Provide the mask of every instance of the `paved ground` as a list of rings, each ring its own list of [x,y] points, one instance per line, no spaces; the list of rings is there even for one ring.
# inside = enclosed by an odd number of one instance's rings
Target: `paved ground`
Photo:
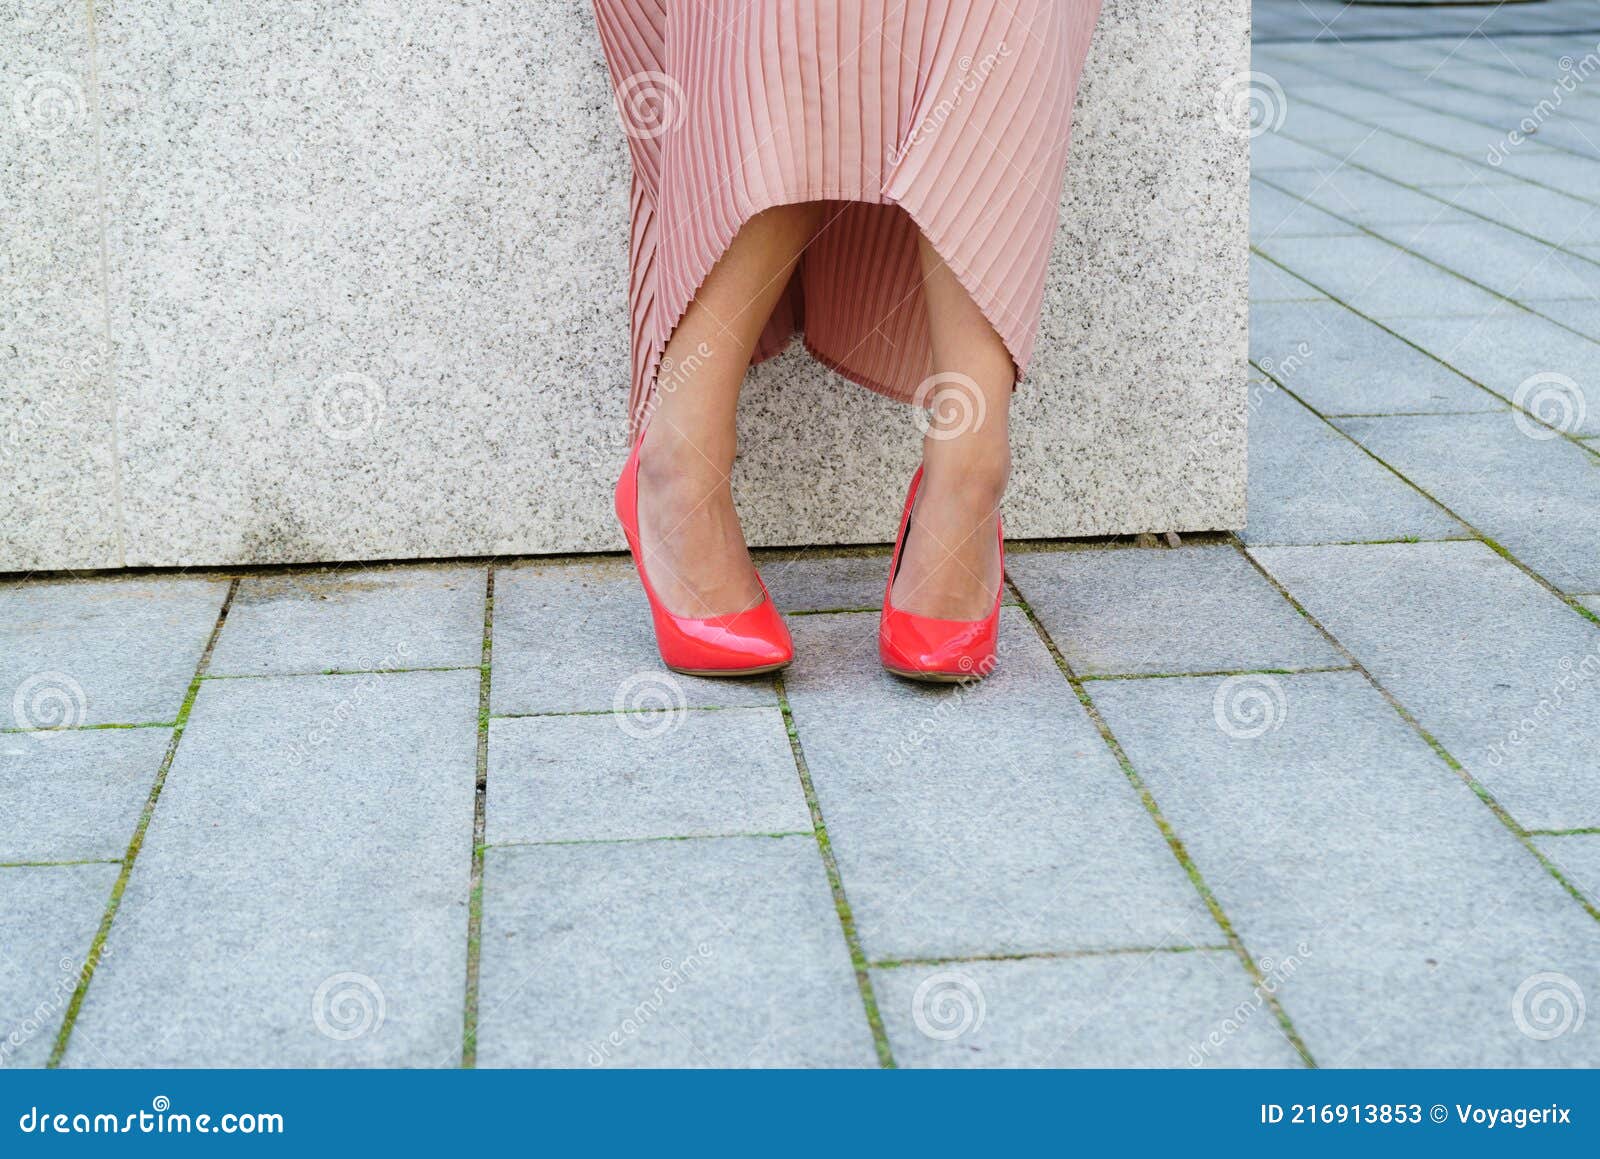
[[[8,1064],[797,1065],[1600,1065],[1600,914],[1600,77],[1575,84],[1600,35],[1512,35],[1563,9],[1581,29],[1595,6],[1551,3],[1499,14],[1507,35],[1415,39],[1435,14],[1359,12],[1347,27],[1408,37],[1347,44],[1315,23],[1337,6],[1262,2],[1256,70],[1265,132],[1256,143],[1252,523],[1246,533],[1157,549],[1121,543],[1016,545],[1000,674],[978,689],[924,690],[882,675],[872,652],[882,553],[770,555],[763,570],[792,619],[801,659],[782,680],[731,684],[672,678],[658,670],[631,571],[617,560],[17,582],[0,595],[0,1061]]]

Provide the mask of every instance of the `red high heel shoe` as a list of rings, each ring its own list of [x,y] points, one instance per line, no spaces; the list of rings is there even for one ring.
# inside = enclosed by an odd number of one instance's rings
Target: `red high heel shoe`
[[[758,574],[764,600],[749,610],[698,619],[679,616],[665,608],[652,586],[646,572],[639,537],[637,508],[639,453],[643,437],[642,431],[625,465],[615,491],[615,508],[651,609],[659,652],[667,668],[691,676],[747,676],[777,671],[792,662],[793,650],[790,634]]]
[[[961,682],[986,678],[996,665],[1001,589],[997,589],[993,610],[983,619],[974,621],[943,620],[906,612],[892,606],[892,592],[923,471],[919,466],[910,483],[892,561],[880,619],[879,643],[881,664],[890,672],[904,678],[928,682]],[[1003,588],[1004,562],[1003,526],[999,538]]]

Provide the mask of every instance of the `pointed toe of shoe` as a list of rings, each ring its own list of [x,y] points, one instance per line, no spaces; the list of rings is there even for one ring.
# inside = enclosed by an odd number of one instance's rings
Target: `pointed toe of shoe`
[[[881,663],[891,673],[911,679],[954,681],[984,678],[996,665],[997,624],[994,619],[967,622],[939,620],[889,609],[880,621],[879,650]]]
[[[669,668],[689,675],[753,675],[780,669],[793,661],[793,645],[786,626],[769,596],[753,610],[702,619],[686,619],[668,615],[656,617],[656,633],[662,659]]]

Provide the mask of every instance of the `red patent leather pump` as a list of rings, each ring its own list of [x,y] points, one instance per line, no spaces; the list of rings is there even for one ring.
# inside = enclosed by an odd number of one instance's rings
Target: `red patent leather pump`
[[[700,676],[745,676],[773,672],[791,663],[794,651],[789,633],[761,578],[762,602],[748,610],[705,618],[690,618],[674,614],[662,604],[648,577],[640,544],[637,507],[639,456],[643,433],[634,444],[615,491],[615,508],[651,609],[659,652],[667,667],[682,674]]]
[[[879,644],[881,662],[888,671],[903,678],[929,682],[961,682],[986,678],[996,665],[1001,590],[997,588],[994,607],[984,619],[973,621],[944,620],[910,613],[892,606],[892,593],[923,472],[920,466],[911,480],[898,533],[880,619]],[[1003,589],[1004,543],[1002,526],[999,541]]]

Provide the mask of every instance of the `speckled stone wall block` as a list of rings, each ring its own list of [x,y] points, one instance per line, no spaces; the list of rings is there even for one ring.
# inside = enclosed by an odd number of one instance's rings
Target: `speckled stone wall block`
[[[99,0],[92,74],[83,5],[44,21],[0,0],[0,23],[20,29],[24,53],[7,53],[6,76],[60,71],[85,87],[82,127],[47,143],[0,138],[7,196],[26,206],[20,251],[0,272],[26,352],[6,374],[5,416],[42,392],[71,417],[21,438],[23,469],[0,476],[0,568],[284,562],[619,549],[608,493],[625,451],[627,160],[587,1],[331,0]],[[1238,527],[1245,513],[1247,138],[1218,119],[1217,92],[1248,67],[1248,0],[1108,0],[1087,68],[1038,356],[1016,402],[1016,472],[1007,531],[1025,537]],[[750,376],[737,487],[748,532],[759,545],[889,540],[920,437],[910,411],[849,385],[794,349]],[[93,370],[61,377],[63,359]]]
[[[101,216],[97,187],[94,101],[87,6],[79,0],[0,0],[0,570],[46,567],[105,567],[119,563],[112,395],[106,359],[105,308],[100,250]]]

